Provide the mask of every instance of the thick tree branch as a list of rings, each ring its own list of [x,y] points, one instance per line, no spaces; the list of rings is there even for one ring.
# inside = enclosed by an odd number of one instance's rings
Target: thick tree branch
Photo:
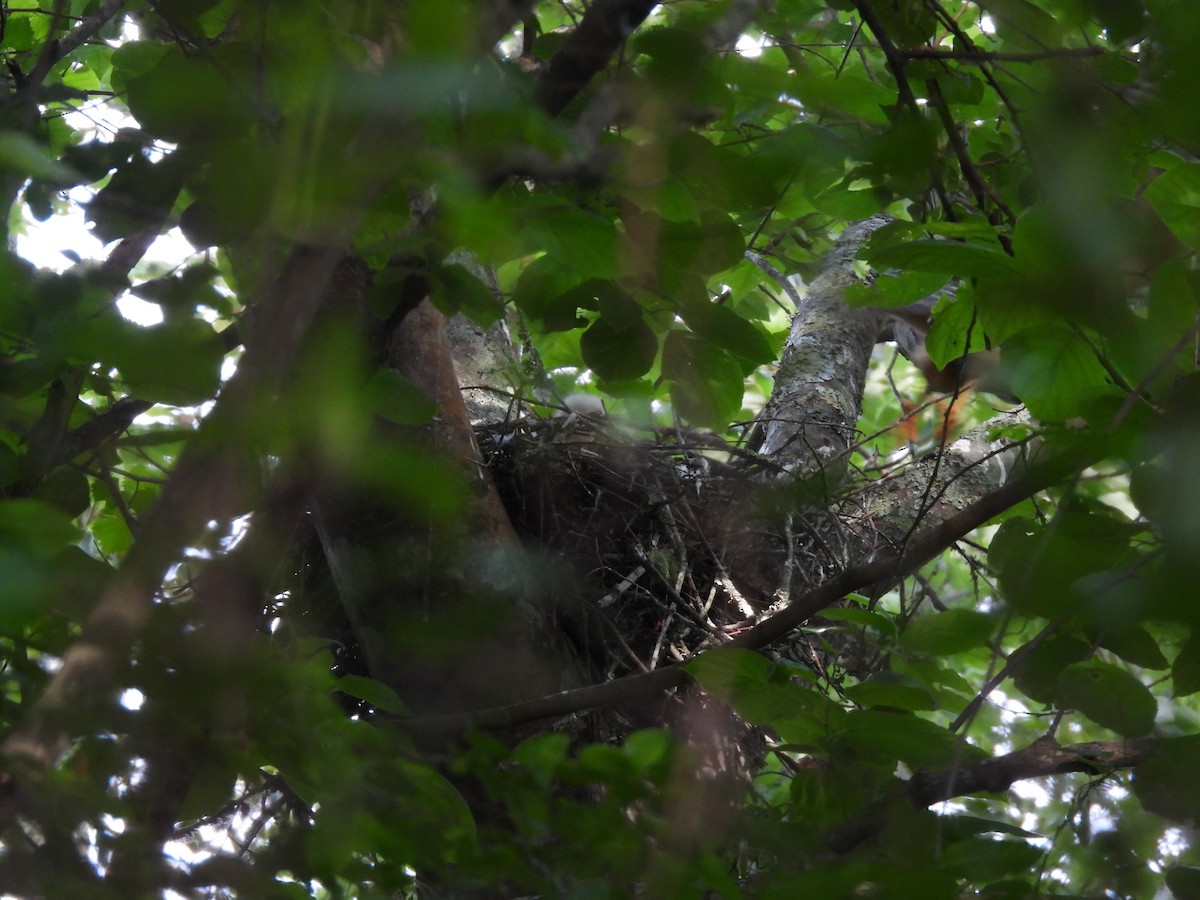
[[[655,0],[595,0],[588,9],[583,18],[566,43],[552,59],[540,79],[536,91],[537,102],[549,115],[556,116],[584,89],[594,76],[603,70],[628,37],[644,20],[656,4]]]
[[[999,793],[1007,790],[1017,781],[1081,772],[1099,774],[1114,769],[1135,767],[1147,759],[1162,743],[1161,739],[1149,738],[1061,745],[1049,737],[1043,737],[1024,749],[991,759],[934,773],[918,773],[893,795],[876,804],[863,816],[840,828],[828,837],[827,844],[836,853],[846,853],[881,830],[885,824],[887,807],[899,798],[917,808],[924,808],[953,798],[982,792]]]
[[[868,364],[880,327],[878,314],[868,310],[850,311],[844,303],[844,287],[857,281],[853,263],[860,247],[869,235],[890,221],[888,217],[878,216],[849,226],[840,237],[817,278],[811,284],[805,301],[797,310],[778,367],[772,394],[760,418],[766,430],[760,452],[788,471],[798,475],[822,474],[829,485],[841,480],[850,446],[854,443]]]

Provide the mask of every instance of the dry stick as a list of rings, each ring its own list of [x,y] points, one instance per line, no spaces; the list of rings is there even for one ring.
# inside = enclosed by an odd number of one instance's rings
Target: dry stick
[[[915,569],[949,545],[1018,502],[1047,487],[1085,462],[1044,461],[962,510],[913,537],[902,551],[850,566],[729,642],[726,646],[754,649],[770,645],[805,623],[811,617],[848,594],[870,584],[877,583]],[[497,729],[575,713],[602,706],[618,704],[682,685],[689,676],[682,665],[672,665],[646,673],[543,697],[520,703],[467,713],[400,720],[402,725],[417,735],[433,741],[454,739],[474,728]],[[699,652],[693,660],[720,649]]]

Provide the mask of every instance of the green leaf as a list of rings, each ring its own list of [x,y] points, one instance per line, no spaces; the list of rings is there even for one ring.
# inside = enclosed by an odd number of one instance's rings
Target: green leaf
[[[708,692],[729,702],[741,715],[754,724],[779,728],[785,740],[806,743],[828,733],[840,719],[842,711],[832,701],[815,691],[801,686],[787,677],[786,671],[753,651],[731,648],[723,648],[701,654],[685,665],[685,670]]]
[[[68,185],[81,183],[84,179],[81,175],[53,157],[46,148],[29,135],[20,132],[0,131],[0,170],[55,184]]]
[[[99,361],[118,370],[134,396],[160,402],[178,405],[193,405],[213,397],[220,382],[220,369],[225,350],[221,340],[206,323],[188,319],[168,320],[160,325],[144,328],[127,321],[111,312],[69,328],[64,335],[64,343],[69,353],[83,364]]]
[[[584,362],[601,378],[608,381],[632,380],[640,377],[650,370],[657,354],[658,342],[653,332],[640,318],[633,322],[615,325],[608,319],[602,316],[589,327],[579,339]]]
[[[748,375],[756,368],[775,359],[776,353],[767,337],[748,321],[728,307],[709,301],[703,287],[698,285],[698,290],[683,292],[688,299],[681,303],[680,314],[690,329],[700,337],[727,351],[738,360],[742,367],[742,376]]]
[[[1193,248],[1200,248],[1200,162],[1180,162],[1155,178],[1147,188],[1144,195],[1170,229],[1185,243]]]
[[[891,618],[869,610],[850,607],[821,610],[820,615],[821,619],[835,622],[842,621],[852,624],[874,629],[884,636],[894,637],[898,634],[895,622]]]
[[[1018,666],[1014,679],[1015,686],[1033,700],[1048,704],[1053,702],[1057,694],[1060,674],[1069,666],[1087,659],[1091,653],[1091,644],[1070,635],[1056,634],[1045,640],[1026,654]],[[1022,653],[1028,645],[1013,651],[1017,654]]]
[[[512,752],[513,762],[527,767],[542,786],[547,789],[552,783],[560,767],[565,760],[570,749],[570,739],[566,734],[554,733],[536,735],[520,743]]]
[[[1133,771],[1132,790],[1146,810],[1181,823],[1200,822],[1200,779],[1195,778],[1196,760],[1200,758],[1200,735],[1192,735],[1164,740],[1147,759],[1143,760]]]
[[[1044,850],[1023,841],[970,838],[947,845],[942,855],[942,861],[948,871],[960,878],[970,879],[974,883],[993,881],[1030,870],[1044,857]]]
[[[849,284],[845,290],[846,301],[851,308],[864,307],[887,309],[905,306],[921,300],[934,294],[946,286],[950,279],[947,274],[910,271],[882,273],[868,283]]]
[[[740,410],[744,391],[743,370],[736,359],[725,350],[687,332],[676,330],[668,334],[664,345],[662,367],[664,376],[669,379],[672,404],[681,417],[697,426],[719,428],[728,423]]]
[[[945,655],[964,652],[984,645],[993,632],[995,626],[991,617],[983,613],[965,609],[950,609],[943,612],[918,617],[911,621],[900,635],[900,645],[908,650],[936,655]]]
[[[1096,660],[1070,665],[1059,676],[1058,699],[1063,706],[1075,709],[1096,723],[1127,737],[1135,737],[1149,733],[1153,727],[1157,709],[1156,699],[1141,682],[1122,668]]]
[[[867,258],[871,265],[881,270],[893,268],[909,271],[970,277],[1009,278],[1020,275],[1020,269],[1012,258],[999,249],[984,245],[945,240],[926,240],[922,239],[883,247],[870,254]]]
[[[622,748],[638,770],[648,775],[658,770],[670,759],[673,742],[670,733],[662,728],[636,730],[626,738]]]
[[[27,499],[0,499],[0,545],[35,558],[45,559],[58,553],[67,545],[79,540],[79,532],[64,512],[55,506],[41,500]]]
[[[683,664],[683,669],[706,690],[722,695],[727,695],[742,687],[767,683],[778,666],[757,652],[735,648],[720,648],[708,651]]]
[[[1088,401],[1113,392],[1108,374],[1098,360],[1092,347],[1076,332],[1062,326],[1049,326],[1024,330],[1005,340],[1003,347],[1003,370],[1006,381],[1036,417],[1047,422],[1060,422],[1080,414]]]
[[[36,487],[34,496],[59,508],[72,518],[81,514],[92,504],[88,477],[80,470],[64,466],[60,466],[49,473]]]
[[[1200,900],[1200,868],[1179,865],[1168,868],[1165,874],[1165,883],[1176,900]]]
[[[1005,598],[1014,608],[1025,614],[1054,618],[1081,608],[1085,597],[1079,585],[1086,576],[1108,572],[1129,561],[1132,553],[1131,539],[1139,527],[1107,515],[1067,511],[1048,524],[1041,524],[1020,516],[1006,520],[993,538],[989,550],[989,561],[998,571]]]
[[[437,405],[409,380],[388,367],[381,367],[374,374],[365,388],[374,412],[386,420],[404,425],[419,425],[431,421],[437,412]]]
[[[956,814],[939,816],[938,823],[947,841],[955,841],[978,834],[991,833],[1005,834],[1028,838],[1037,838],[1037,834],[1006,822],[987,819],[969,815]]]
[[[988,349],[987,339],[970,297],[973,293],[968,286],[961,286],[954,297],[944,299],[937,307],[932,325],[925,341],[925,347],[935,365],[943,367],[969,353],[978,352]]]
[[[432,296],[441,310],[449,316],[461,311],[484,329],[503,317],[503,305],[487,286],[466,267],[460,264],[438,266],[432,273]]]
[[[1172,678],[1174,686],[1174,695],[1180,698],[1200,691],[1200,635],[1193,633],[1184,644],[1174,661],[1172,665]]]
[[[1129,623],[1124,623],[1119,627],[1114,627],[1095,634],[1089,628],[1089,634],[1093,636],[1099,646],[1111,651],[1125,661],[1143,668],[1154,670],[1165,669],[1169,664],[1162,652],[1157,641],[1144,627]]]
[[[335,685],[338,691],[365,701],[377,709],[394,715],[405,716],[411,715],[411,711],[394,690],[387,685],[374,679],[356,675],[348,674],[337,679]]]
[[[174,47],[162,55],[153,67],[136,76],[129,75],[125,60],[114,54],[114,68],[125,71],[128,84],[127,99],[130,111],[144,128],[158,136],[176,142],[229,136],[247,127],[252,117],[252,102],[255,92],[248,45],[236,43],[213,49],[204,54],[186,55]]]
[[[883,707],[905,711],[934,710],[938,705],[929,691],[910,680],[894,673],[881,673],[865,681],[845,689],[846,696],[858,705],[866,708],[873,707]]]
[[[976,758],[978,752],[941,726],[907,713],[872,710],[856,710],[847,715],[836,741],[839,748],[853,749],[876,761],[899,760],[913,768],[949,766],[957,759]]]

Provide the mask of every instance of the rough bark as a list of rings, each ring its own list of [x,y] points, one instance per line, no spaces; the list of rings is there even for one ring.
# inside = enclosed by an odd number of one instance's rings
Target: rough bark
[[[847,227],[827,259],[821,272],[810,286],[804,303],[797,311],[776,374],[773,392],[761,417],[766,432],[759,452],[793,476],[821,475],[827,484],[838,484],[844,475],[849,447],[854,443],[869,360],[880,330],[880,317],[874,310],[850,310],[844,302],[844,287],[857,281],[853,266],[857,251],[868,235],[891,220],[881,215]]]

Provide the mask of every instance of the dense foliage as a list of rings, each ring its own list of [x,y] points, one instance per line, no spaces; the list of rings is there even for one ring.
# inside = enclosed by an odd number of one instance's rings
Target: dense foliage
[[[186,896],[955,897],[970,894],[1200,897],[1196,761],[1200,756],[1200,530],[1200,325],[1195,250],[1200,248],[1200,15],[1179,0],[439,0],[157,0],[35,0],[0,11],[0,204],[6,213],[0,263],[0,893],[32,897]],[[442,318],[460,313],[493,334],[504,320],[519,349],[486,386],[509,416],[483,424],[494,442],[538,439],[555,407],[577,390],[604,396],[625,446],[702,439],[704,452],[666,454],[663,472],[748,465],[745,484],[790,483],[773,502],[842,525],[819,536],[889,532],[897,511],[915,518],[892,546],[839,545],[773,606],[743,600],[746,572],[709,573],[713,594],[749,612],[671,657],[688,569],[666,544],[608,581],[551,581],[551,592],[617,610],[647,569],[663,573],[665,605],[599,663],[511,598],[511,581],[539,578],[544,557],[493,565],[514,507],[496,512],[442,390],[459,395]],[[996,390],[907,416],[922,392],[916,370],[883,345],[851,400],[862,408],[843,473],[812,480],[813,462],[776,456],[755,434],[789,399],[773,376],[804,289],[870,315],[943,292],[924,346],[936,364],[999,348]],[[956,494],[893,488],[947,461],[955,436],[1011,443],[1007,480]],[[422,595],[416,613],[378,625],[379,595],[354,589],[392,566],[392,593]],[[697,545],[719,543],[721,510],[691,531]],[[579,525],[587,543],[616,547],[635,538]],[[851,224],[878,215],[861,245],[835,242]],[[836,382],[845,358],[796,362]],[[948,526],[920,530],[944,497]]]

